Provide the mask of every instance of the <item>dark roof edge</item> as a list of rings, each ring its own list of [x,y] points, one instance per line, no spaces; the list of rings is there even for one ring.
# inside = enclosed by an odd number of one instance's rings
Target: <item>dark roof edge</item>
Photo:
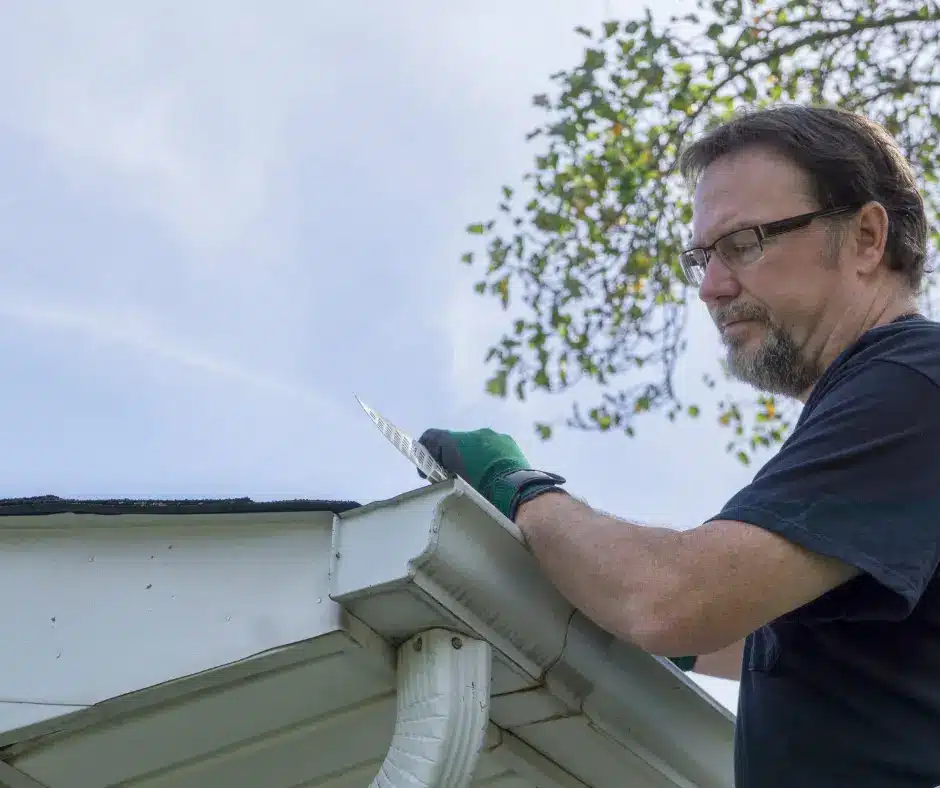
[[[57,496],[39,496],[19,499],[0,499],[0,516],[26,516],[49,515],[66,513],[100,515],[168,515],[321,512],[341,513],[360,506],[358,502],[346,501],[297,499],[284,501],[256,502],[249,498],[223,499],[183,499],[179,500],[117,499],[87,500],[61,498]]]

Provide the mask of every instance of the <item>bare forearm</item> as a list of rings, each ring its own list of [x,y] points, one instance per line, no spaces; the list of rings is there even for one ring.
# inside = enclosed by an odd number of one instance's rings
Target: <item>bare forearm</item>
[[[600,626],[619,637],[651,650],[668,615],[664,609],[665,602],[677,595],[676,561],[680,548],[680,534],[669,529],[635,525],[600,513],[564,494],[548,493],[523,504],[515,518],[536,558],[552,582],[571,603]]]
[[[715,652],[698,656],[695,663],[694,672],[708,676],[739,681],[741,677],[744,641],[742,640]]]

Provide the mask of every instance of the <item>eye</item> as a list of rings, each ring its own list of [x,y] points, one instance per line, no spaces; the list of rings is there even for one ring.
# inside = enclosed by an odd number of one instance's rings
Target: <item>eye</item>
[[[716,245],[716,249],[724,258],[734,262],[740,261],[745,262],[756,254],[760,253],[761,245],[756,231],[752,229],[746,229],[734,233],[720,240]]]

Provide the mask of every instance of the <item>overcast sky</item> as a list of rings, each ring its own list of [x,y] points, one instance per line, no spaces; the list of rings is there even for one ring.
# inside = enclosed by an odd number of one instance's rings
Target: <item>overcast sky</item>
[[[580,496],[617,515],[689,527],[712,515],[753,474],[726,455],[711,411],[697,424],[648,419],[636,439],[565,432],[547,444],[532,436],[533,419],[563,415],[564,405],[544,396],[521,406],[484,395],[484,352],[512,318],[471,291],[480,272],[460,265],[467,223],[493,214],[502,183],[518,183],[536,151],[523,137],[540,118],[529,98],[549,88],[548,74],[574,64],[583,44],[572,27],[641,12],[630,0],[423,2],[202,1],[196,4],[95,0],[50,6],[21,0],[0,10],[0,283],[0,355],[3,361],[4,450],[0,456],[0,495],[322,497],[373,501],[420,485],[411,468],[377,433],[352,398],[354,393],[416,435],[429,426],[464,428],[488,426],[514,434],[536,465],[563,473]],[[691,389],[719,352],[705,309],[696,306],[683,378]],[[736,686],[706,679],[702,684],[733,709]],[[681,0],[658,0],[658,14],[689,6]]]

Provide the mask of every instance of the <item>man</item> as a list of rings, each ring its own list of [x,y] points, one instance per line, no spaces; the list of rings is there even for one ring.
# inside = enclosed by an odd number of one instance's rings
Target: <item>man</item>
[[[517,523],[537,561],[562,594],[600,626],[645,650],[689,667],[697,653],[697,671],[741,680],[734,765],[738,788],[940,785],[940,476],[940,326],[917,314],[917,296],[924,270],[927,222],[910,167],[883,128],[861,117],[829,109],[787,106],[743,115],[696,141],[682,156],[682,170],[694,188],[693,244],[680,261],[719,330],[733,374],[759,389],[799,399],[805,405],[792,435],[753,480],[702,526],[685,531],[643,527],[602,514],[562,491],[563,478],[533,470],[512,438],[486,430],[470,432],[426,431],[421,440],[447,468],[460,474]]]

